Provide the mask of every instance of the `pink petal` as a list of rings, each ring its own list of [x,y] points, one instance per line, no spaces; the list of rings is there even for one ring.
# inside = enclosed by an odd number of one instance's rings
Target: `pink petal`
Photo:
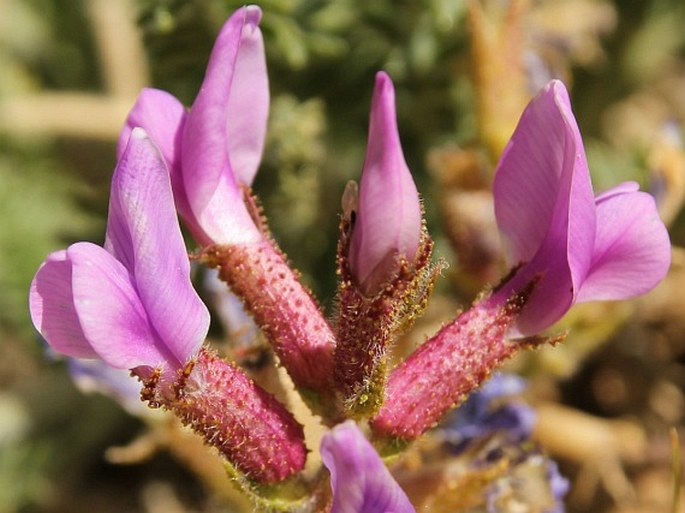
[[[129,144],[113,175],[107,233],[105,248],[117,258],[132,275],[137,293],[156,332],[172,354],[183,363],[196,353],[204,341],[209,325],[209,313],[195,291],[189,278],[190,268],[188,257],[175,212],[169,176],[161,156],[142,129],[134,129],[129,140]]]
[[[415,509],[383,463],[373,447],[367,440],[353,421],[348,421],[337,426],[323,437],[321,444],[321,453],[324,464],[329,470],[331,475],[331,486],[333,493],[333,502],[330,513],[415,513]]]
[[[563,199],[559,198],[563,173],[588,172],[583,147],[578,128],[570,108],[568,94],[560,81],[551,81],[527,106],[511,139],[504,151],[496,170],[493,187],[497,222],[507,248],[509,265],[514,265],[531,260],[547,235],[555,209]],[[589,176],[583,180],[582,188],[585,195],[591,194]]]
[[[267,126],[269,103],[269,92],[264,45],[261,32],[258,25],[262,13],[257,6],[248,6],[246,10],[246,23],[243,29],[240,46],[235,63],[234,76],[232,80],[227,109],[228,116],[227,133],[228,153],[230,164],[237,181],[247,185],[251,185],[257,172],[262,156]]]
[[[160,151],[169,169],[177,210],[191,226],[196,223],[193,218],[183,185],[181,169],[181,145],[183,129],[187,113],[185,108],[173,95],[161,90],[150,88],[146,88],[142,90],[128,116],[124,127],[121,132],[118,140],[117,153],[119,159],[122,157],[132,130],[136,127],[143,128]]]
[[[69,356],[80,358],[97,358],[97,354],[89,343],[84,334],[74,305],[72,287],[72,263],[68,260],[66,251],[62,250],[49,255],[38,270],[31,283],[29,295],[29,302],[31,318],[36,328],[47,341],[56,351]]]
[[[379,72],[376,76],[376,84],[372,101],[367,152],[359,189],[359,200],[356,221],[350,246],[350,266],[359,284],[369,281],[383,281],[372,276],[385,270],[380,269],[390,256],[399,255],[413,261],[419,245],[421,234],[421,208],[418,193],[403,154],[396,120],[394,87],[387,73]]]
[[[668,233],[658,214],[653,197],[646,193],[636,191],[637,183],[628,183],[617,186],[597,197],[597,230],[594,253],[590,271],[580,290],[578,301],[625,299],[645,293],[657,285],[666,274],[670,265],[670,243]]]
[[[586,159],[578,127],[571,111],[567,92],[561,82],[553,81],[534,98],[526,109],[504,153],[496,172],[494,187],[496,213],[498,224],[510,249],[510,262],[515,263],[526,262],[513,278],[497,294],[510,295],[521,290],[534,278],[538,280],[535,291],[516,322],[520,334],[533,334],[543,330],[558,320],[572,305],[578,290],[587,274],[593,253],[596,219],[594,200]]]
[[[170,169],[180,166],[180,146],[183,126],[185,121],[186,109],[174,96],[165,91],[152,88],[146,88],[142,90],[128,116],[119,137],[117,145],[117,157],[121,158],[127,145],[132,130],[136,127],[143,128],[161,152]]]
[[[255,113],[255,125],[259,125],[258,120],[265,116],[267,105],[256,103],[264,101],[263,77],[249,76],[259,71],[260,64],[245,62],[245,58],[251,58],[261,47],[258,26],[262,11],[254,5],[237,10],[223,27],[215,44],[201,89],[188,115],[183,136],[183,170],[185,190],[194,216],[204,233],[193,233],[200,244],[221,243],[247,243],[259,240],[261,236],[245,207],[230,159],[229,150],[236,151],[234,144],[228,140],[230,123],[231,136],[236,136],[236,132],[253,130],[252,134],[243,134],[235,143],[244,142],[247,146],[244,153],[236,152],[236,165],[246,165],[247,172],[239,172],[242,179],[254,174],[253,168],[255,157],[249,153],[256,151],[255,143],[263,134],[262,128],[240,126],[249,119],[248,109]],[[257,101],[250,101],[249,84],[256,86]],[[248,54],[242,57],[243,45]],[[233,100],[232,95],[234,90],[238,96]],[[249,82],[237,84],[238,80]]]
[[[157,367],[166,363],[178,364],[150,325],[144,307],[139,298],[132,277],[126,268],[104,249],[91,243],[75,243],[67,249],[67,257],[72,267],[72,281],[73,303],[85,337],[99,357],[114,368],[129,369],[141,366]]]

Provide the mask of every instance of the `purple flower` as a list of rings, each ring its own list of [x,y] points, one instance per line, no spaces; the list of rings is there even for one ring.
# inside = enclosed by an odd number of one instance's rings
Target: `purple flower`
[[[106,237],[104,248],[87,242],[77,242],[67,249],[50,254],[36,273],[30,288],[30,310],[33,323],[54,349],[69,356],[81,358],[100,358],[115,368],[162,367],[172,370],[181,368],[197,353],[205,338],[209,323],[208,311],[192,287],[189,276],[189,262],[174,209],[168,172],[161,157],[142,129],[132,131],[127,147],[113,175]]]
[[[535,421],[535,411],[527,405],[505,400],[511,396],[521,393],[525,387],[525,380],[513,374],[496,374],[479,389],[469,395],[467,400],[452,412],[447,418],[442,428],[449,440],[458,452],[466,448],[471,441],[478,438],[490,436],[495,433],[501,433],[510,443],[518,443],[531,436],[532,431]]]
[[[376,76],[376,82],[371,109],[367,152],[363,168],[359,190],[358,206],[350,244],[349,261],[351,271],[362,291],[372,294],[378,291],[398,270],[398,259],[414,262],[420,242],[422,229],[422,212],[417,190],[405,160],[400,142],[395,112],[395,97],[393,83],[385,72],[379,72]]]
[[[394,479],[373,447],[352,420],[338,425],[325,435],[321,443],[321,453],[324,464],[330,470],[333,501],[330,513],[415,513],[415,509],[411,504],[403,491]]]
[[[332,385],[338,403],[346,418],[358,419],[373,416],[382,404],[387,370],[387,351],[402,332],[410,327],[425,309],[435,281],[444,263],[432,264],[431,259],[433,244],[423,225],[420,199],[403,155],[396,122],[394,87],[387,74],[378,72],[376,80],[370,115],[368,148],[358,193],[355,182],[349,182],[343,195],[343,217],[337,257],[339,282],[337,303],[338,309]]]
[[[576,302],[625,299],[649,291],[664,277],[670,264],[670,244],[666,228],[658,216],[653,197],[639,190],[636,183],[623,183],[600,195],[594,196],[580,133],[572,112],[567,91],[560,81],[551,81],[528,105],[498,164],[494,181],[495,214],[508,252],[509,265],[521,267],[492,297],[503,302],[537,279],[535,288],[514,326],[520,335],[535,334],[552,325]]]
[[[143,90],[131,112],[119,139],[120,154],[133,127],[143,127],[161,151],[169,167],[176,206],[197,241],[204,246],[214,243],[252,243],[262,238],[244,204],[240,183],[250,185],[256,173],[263,149],[268,113],[269,96],[263,40],[258,26],[262,11],[256,6],[247,6],[236,11],[225,24],[219,34],[212,52],[202,86],[189,113],[175,97],[163,91],[152,89]]]
[[[141,128],[134,128],[113,176],[105,248],[83,241],[50,255],[36,273],[30,289],[30,309],[34,324],[54,349],[69,356],[80,358],[99,358],[114,368],[131,369],[144,382],[142,396],[152,407],[164,406],[219,450],[237,470],[258,483],[280,482],[303,468],[306,456],[302,428],[281,403],[258,386],[240,369],[201,347],[208,329],[209,313],[193,288],[189,276],[190,266],[174,207],[170,179],[163,158]]]

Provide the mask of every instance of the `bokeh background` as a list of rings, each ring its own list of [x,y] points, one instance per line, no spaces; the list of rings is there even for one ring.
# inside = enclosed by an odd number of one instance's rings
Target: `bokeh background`
[[[272,100],[267,146],[256,186],[276,238],[327,309],[335,297],[334,257],[342,191],[347,180],[358,178],[364,155],[370,98],[376,70],[388,70],[396,84],[399,125],[406,156],[424,200],[429,228],[437,243],[436,253],[450,262],[426,316],[409,337],[420,341],[502,273],[488,190],[493,166],[525,103],[551,76],[565,80],[586,145],[596,191],[629,179],[655,194],[674,243],[673,266],[665,282],[649,295],[628,303],[577,307],[556,330],[571,329],[565,344],[523,355],[508,367],[530,379],[525,399],[539,410],[537,438],[572,481],[567,511],[627,513],[684,511],[674,457],[681,451],[672,434],[681,433],[685,405],[685,271],[683,201],[685,194],[685,4],[679,0],[464,0],[364,1],[266,0],[261,3]],[[225,502],[163,445],[148,425],[106,396],[81,393],[70,379],[67,365],[47,352],[27,317],[27,289],[34,272],[47,254],[78,240],[102,241],[117,133],[141,86],[165,88],[190,105],[199,86],[214,37],[228,15],[241,3],[224,0],[0,0],[0,512],[227,512]]]

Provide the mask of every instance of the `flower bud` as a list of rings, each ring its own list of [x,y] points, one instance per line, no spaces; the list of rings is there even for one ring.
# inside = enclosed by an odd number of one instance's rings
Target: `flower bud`
[[[359,188],[358,207],[350,241],[349,254],[350,269],[360,289],[368,295],[373,295],[399,271],[399,260],[404,259],[413,262],[420,244],[422,229],[422,212],[417,190],[405,160],[400,142],[395,113],[395,98],[393,84],[386,73],[380,71],[376,77],[376,83],[372,102],[369,129],[368,146]]]

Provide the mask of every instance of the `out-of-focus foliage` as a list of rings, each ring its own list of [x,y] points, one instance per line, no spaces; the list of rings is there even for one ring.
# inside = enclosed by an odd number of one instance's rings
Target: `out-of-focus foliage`
[[[376,1],[266,0],[261,3],[272,99],[269,131],[263,166],[254,186],[263,201],[274,235],[325,305],[331,301],[335,290],[334,259],[340,200],[345,181],[357,178],[363,164],[370,99],[375,71],[385,68],[396,83],[400,133],[407,159],[421,191],[438,252],[454,263],[415,339],[423,340],[429,319],[438,325],[483,285],[481,275],[467,283],[460,274],[469,263],[453,237],[465,204],[476,225],[488,227],[487,186],[501,142],[488,141],[482,117],[498,115],[497,109],[483,109],[486,74],[477,72],[488,52],[472,54],[474,31],[483,29],[482,41],[495,41],[491,55],[508,55],[519,48],[527,95],[553,75],[564,78],[572,88],[573,104],[584,136],[596,190],[602,190],[623,180],[636,180],[662,200],[674,243],[685,243],[684,219],[679,210],[685,193],[683,138],[685,115],[685,9],[681,0],[458,0]],[[79,239],[101,240],[117,129],[134,99],[108,89],[107,74],[129,75],[130,69],[107,69],[106,50],[126,48],[125,41],[97,39],[103,32],[92,12],[112,0],[0,0],[0,383],[0,513],[24,511],[155,511],[149,498],[151,481],[171,482],[182,491],[164,504],[193,504],[194,512],[206,506],[184,471],[169,471],[168,464],[132,469],[126,489],[130,502],[102,500],[122,492],[99,484],[98,477],[122,476],[126,471],[103,464],[100,453],[107,444],[124,443],[132,437],[112,438],[113,426],[136,430],[111,404],[77,396],[65,372],[43,361],[43,351],[30,325],[26,305],[29,280],[46,254]],[[671,281],[635,314],[632,307],[578,310],[565,321],[573,334],[564,345],[517,363],[529,375],[564,376],[571,379],[563,393],[576,406],[593,406],[596,414],[645,416],[643,428],[657,431],[665,422],[682,425],[685,379],[680,363],[685,352],[675,296],[683,291]],[[139,34],[152,86],[169,90],[187,104],[195,97],[215,34],[229,13],[244,3],[231,0],[116,0]],[[634,390],[627,364],[639,349],[646,376],[641,383],[645,398],[617,403],[595,397],[600,389],[612,397]],[[570,494],[577,510],[619,512],[606,497],[621,499],[622,482],[611,473],[613,481],[597,502]],[[475,1],[493,24],[478,30],[469,13]],[[510,76],[494,73],[498,86],[494,104],[515,85]],[[517,15],[518,42],[499,39]],[[635,344],[614,344],[600,350],[606,339],[617,332]],[[465,237],[466,244],[491,244],[484,227],[481,240]],[[83,130],[83,121],[108,128],[95,134]],[[552,379],[546,378],[546,400],[554,399]],[[655,479],[643,467],[631,469],[643,479]],[[633,492],[641,495],[645,483],[636,479]],[[597,369],[596,381],[578,378]],[[666,389],[671,409],[662,405]],[[595,360],[587,365],[585,358],[594,351]],[[631,337],[620,329],[628,321]],[[30,124],[37,112],[43,121]]]
[[[67,240],[77,240],[92,231],[92,223],[88,223],[88,214],[80,210],[75,200],[75,192],[84,187],[61,169],[59,164],[49,157],[44,147],[35,144],[15,144],[10,151],[0,154],[0,249],[0,286],[4,292],[0,296],[0,321],[23,331],[24,335],[30,335],[28,314],[26,310],[27,292],[26,286],[30,281],[38,265],[49,251],[53,251]],[[5,141],[4,147],[9,147],[9,141]]]

